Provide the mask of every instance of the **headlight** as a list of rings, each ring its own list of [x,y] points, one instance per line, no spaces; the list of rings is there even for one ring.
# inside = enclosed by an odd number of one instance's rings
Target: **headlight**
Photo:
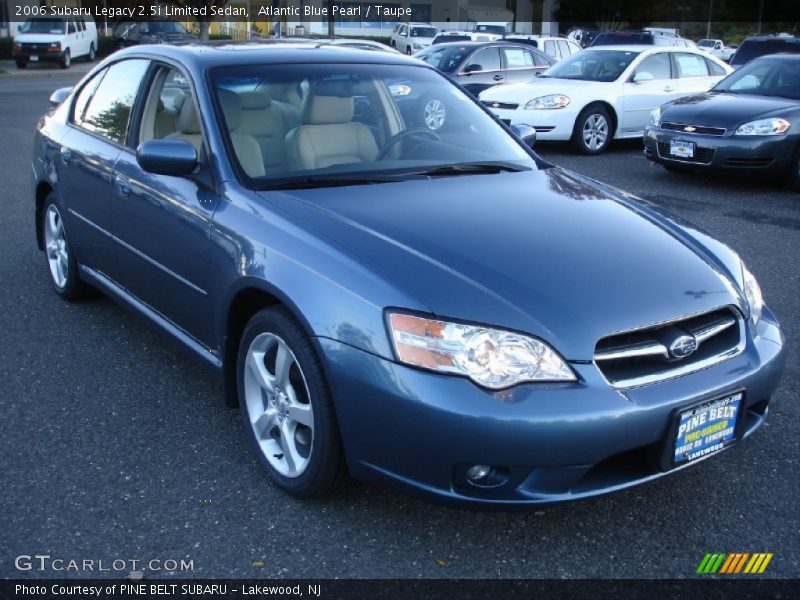
[[[526,110],[543,109],[557,109],[566,107],[570,102],[570,98],[564,95],[547,95],[530,100],[524,107]]]
[[[761,289],[756,279],[742,262],[743,285],[745,296],[749,306],[751,319],[754,325],[758,323],[763,309],[763,297]]]
[[[736,130],[735,135],[778,135],[783,134],[789,129],[790,124],[787,120],[779,118],[769,118],[749,122],[742,125]]]
[[[424,318],[405,314],[393,313],[388,317],[395,350],[398,360],[407,364],[439,372],[465,376],[482,386],[493,389],[506,388],[525,381],[575,381],[576,377],[564,360],[548,345],[529,336],[488,327],[462,324]]]
[[[21,51],[22,47],[20,43],[16,42],[14,42],[13,46],[13,50],[16,51]]]
[[[60,48],[61,45],[60,42],[51,42],[50,45],[51,48]]]
[[[650,125],[656,127],[660,127],[661,117],[661,111],[660,106],[651,111],[650,116]]]

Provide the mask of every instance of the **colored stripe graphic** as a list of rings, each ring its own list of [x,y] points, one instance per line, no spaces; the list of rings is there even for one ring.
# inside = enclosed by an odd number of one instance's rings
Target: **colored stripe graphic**
[[[748,574],[761,574],[765,572],[767,566],[773,557],[773,553],[707,553],[698,566],[696,572],[698,574],[737,574],[741,573]]]

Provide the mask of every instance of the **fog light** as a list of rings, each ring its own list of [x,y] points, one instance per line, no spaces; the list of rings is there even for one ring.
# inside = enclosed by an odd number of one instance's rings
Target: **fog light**
[[[486,465],[474,465],[467,470],[467,477],[470,481],[475,482],[479,482],[485,480],[491,473],[493,467]]]

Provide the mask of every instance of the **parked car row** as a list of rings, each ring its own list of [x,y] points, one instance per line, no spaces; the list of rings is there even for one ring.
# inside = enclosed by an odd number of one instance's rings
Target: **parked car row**
[[[430,64],[400,54],[306,42],[282,44],[170,45],[125,48],[101,62],[74,87],[53,94],[54,108],[36,124],[31,202],[38,244],[53,292],[68,302],[99,289],[148,320],[219,374],[228,403],[237,406],[254,455],[278,487],[300,498],[326,496],[346,474],[440,502],[464,507],[517,508],[597,496],[668,476],[739,444],[763,425],[785,361],[784,336],[753,275],[735,251],[695,227],[635,198],[548,163],[465,90]],[[710,66],[731,70],[714,56],[685,48],[616,46],[587,49],[552,66],[546,78],[501,87],[528,90],[515,101],[532,115],[561,114],[583,103],[580,88],[618,90],[608,104],[634,132],[664,88],[713,79]],[[435,96],[447,116],[438,128],[419,125],[410,109]],[[534,48],[490,45],[502,62],[540,56]],[[742,90],[755,88],[762,71],[742,72]],[[598,138],[601,123],[596,118],[579,132]],[[652,94],[626,94],[626,89],[651,89]]]

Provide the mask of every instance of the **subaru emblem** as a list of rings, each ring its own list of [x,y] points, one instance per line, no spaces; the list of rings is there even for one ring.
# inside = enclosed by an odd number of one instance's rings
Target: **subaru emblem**
[[[669,352],[672,357],[677,358],[684,358],[695,352],[697,348],[697,342],[694,336],[688,335],[682,335],[673,340],[669,347]]]

